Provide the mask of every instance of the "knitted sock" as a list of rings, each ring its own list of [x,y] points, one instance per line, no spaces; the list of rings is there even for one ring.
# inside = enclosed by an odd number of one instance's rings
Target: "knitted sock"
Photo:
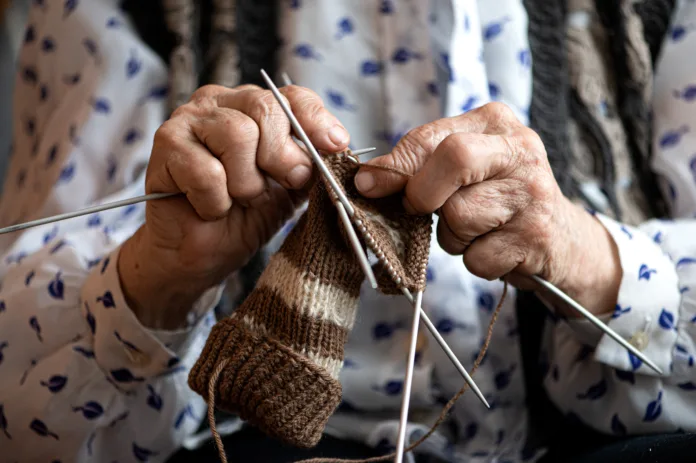
[[[334,193],[321,181],[317,181],[310,193],[308,209],[286,239],[278,253],[271,258],[255,289],[235,313],[215,325],[199,359],[192,369],[189,378],[189,386],[209,401],[208,390],[211,377],[217,368],[222,368],[215,388],[217,405],[236,414],[268,434],[298,447],[312,447],[318,443],[328,419],[340,402],[342,390],[338,377],[342,366],[344,346],[355,319],[363,273],[344,233],[331,197]],[[408,216],[397,198],[374,201],[359,199],[352,180],[360,166],[346,155],[329,155],[325,162],[355,205],[356,224],[366,243],[384,261],[375,269],[384,292],[397,293],[403,285],[413,291],[424,289],[432,218]]]

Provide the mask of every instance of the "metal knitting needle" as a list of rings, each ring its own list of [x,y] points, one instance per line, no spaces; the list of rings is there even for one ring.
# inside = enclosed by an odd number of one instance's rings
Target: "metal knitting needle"
[[[661,375],[663,374],[660,368],[649,359],[634,346],[627,341],[621,336],[582,306],[555,286],[534,274],[531,278],[539,284],[563,300],[589,321],[617,342],[631,353],[637,357],[657,373]]]
[[[458,359],[422,308],[419,308],[418,313],[428,329],[455,367],[477,396],[484,404],[487,408],[491,408],[482,393],[471,377],[461,364]],[[292,125],[296,129],[296,134],[301,137],[307,146],[308,150],[316,152],[308,138],[292,113],[291,109],[286,105],[274,83],[266,73],[262,70],[262,75],[264,79],[290,120],[296,122]],[[335,186],[337,183],[327,168],[323,173],[336,193]],[[358,248],[354,248],[360,262],[366,261],[367,257],[363,254],[362,247]],[[402,288],[402,291],[411,304],[415,304],[414,298],[407,288]],[[345,226],[349,236],[354,235],[357,241],[356,234],[352,226]],[[284,75],[286,82],[292,83],[291,79],[286,74]],[[334,204],[341,204],[339,201]],[[371,266],[369,272],[372,273]]]
[[[289,119],[296,134],[304,144],[321,172],[327,180],[350,217],[354,216],[354,209],[335,179],[328,169],[323,160],[312,144],[307,135],[299,123],[288,105],[282,97],[278,89],[263,68],[261,72],[263,78],[285,113]]]
[[[425,311],[420,307],[419,314],[421,319],[431,334],[468,385],[483,404],[488,408],[490,408],[490,406],[480,389],[468,373],[430,319]],[[406,298],[413,304],[415,299],[407,288],[402,288],[402,291]]]
[[[127,199],[90,207],[73,212],[64,213],[48,217],[0,228],[0,235],[69,219],[87,215],[103,211],[126,206],[152,200],[161,199],[184,194],[179,192],[177,193],[153,193],[139,196]],[[368,153],[377,149],[373,147],[353,151],[353,154],[359,155]]]
[[[395,463],[402,463],[404,454],[405,440],[408,418],[415,360],[419,324],[422,301],[422,291],[416,292],[416,299],[413,304],[414,310],[407,364],[402,398],[402,402],[398,432],[397,438]]]

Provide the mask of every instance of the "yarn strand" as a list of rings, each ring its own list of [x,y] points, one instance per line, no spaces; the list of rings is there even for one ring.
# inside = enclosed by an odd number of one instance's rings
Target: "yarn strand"
[[[462,395],[469,389],[469,385],[465,383],[463,387],[454,395],[444,407],[437,420],[431,427],[428,432],[415,442],[407,447],[405,453],[411,452],[429,438],[446,419],[450,411]],[[508,289],[508,283],[504,280],[504,285],[503,292],[489,323],[485,340],[477,357],[471,372],[472,377],[475,374],[487,351],[492,337],[494,327],[503,304],[506,298]],[[396,451],[387,455],[362,459],[314,458],[297,461],[296,463],[374,463],[391,460],[395,457]]]
[[[215,416],[215,402],[216,388],[219,377],[229,361],[229,359],[223,359],[218,365],[211,376],[208,389],[208,419],[210,428],[222,463],[228,463],[224,446],[220,435],[216,427]]]

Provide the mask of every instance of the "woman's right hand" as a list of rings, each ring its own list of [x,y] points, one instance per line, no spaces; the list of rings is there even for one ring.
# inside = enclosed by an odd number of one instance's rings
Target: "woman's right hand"
[[[291,216],[297,206],[306,196],[306,187],[312,175],[312,159],[292,138],[289,120],[270,91],[248,85],[233,89],[217,86],[205,86],[198,90],[188,103],[178,108],[156,133],[146,179],[146,193],[186,193],[180,196],[147,202],[146,223],[122,246],[118,266],[122,287],[130,306],[143,323],[153,328],[174,329],[182,324],[193,303],[208,289],[220,283],[232,272],[242,267],[255,252],[268,241]],[[314,92],[296,85],[280,89],[316,149],[332,152],[344,150],[349,145],[349,135],[337,119],[331,115]]]

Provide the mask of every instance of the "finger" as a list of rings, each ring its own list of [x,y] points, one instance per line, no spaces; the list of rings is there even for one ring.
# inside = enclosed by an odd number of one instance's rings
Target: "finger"
[[[499,231],[484,235],[476,239],[463,253],[463,260],[466,267],[471,273],[477,276],[491,281],[507,275],[525,261],[525,254],[515,243],[514,234],[503,231]]]
[[[400,139],[391,153],[371,160],[368,165],[384,166],[403,171],[411,175],[415,175],[442,142],[451,135],[456,133],[498,135],[509,133],[521,125],[510,108],[500,103],[491,103],[456,117],[442,119],[416,128]],[[368,197],[382,197],[403,190],[408,180],[402,176],[376,169],[362,168],[356,177],[356,186],[361,193]]]
[[[273,94],[256,87],[251,86],[232,94],[221,94],[219,105],[235,109],[247,115],[254,121],[258,128],[258,146],[254,159],[258,168],[286,188],[301,188],[311,175],[311,160],[291,138],[291,129],[289,121]]]
[[[461,189],[445,202],[439,212],[438,239],[441,247],[447,252],[454,255],[461,254],[478,237],[501,227],[510,221],[518,209],[515,198],[508,187],[503,182],[485,182]]]
[[[407,183],[405,194],[405,206],[410,213],[431,213],[440,208],[459,188],[470,186],[498,176],[513,165],[514,158],[511,148],[503,136],[463,133],[455,133],[443,140],[432,155],[428,157],[423,166]]]
[[[258,167],[256,161],[256,156],[259,140],[259,128],[255,121],[242,112],[227,108],[211,107],[193,117],[189,117],[189,124],[193,132],[200,141],[222,164],[226,173],[226,186],[229,196],[245,202],[260,197],[267,189],[267,184],[264,175]]]
[[[181,136],[182,130],[173,121],[166,121],[155,134],[153,154],[146,181],[146,192],[183,192],[199,216],[204,220],[213,221],[226,215],[233,203],[228,193],[225,169],[220,160],[214,157],[193,137]]]
[[[332,152],[343,151],[348,147],[350,140],[348,132],[338,119],[326,109],[322,100],[314,91],[299,86],[291,85],[280,89],[281,94],[285,95],[299,123],[317,149]]]

